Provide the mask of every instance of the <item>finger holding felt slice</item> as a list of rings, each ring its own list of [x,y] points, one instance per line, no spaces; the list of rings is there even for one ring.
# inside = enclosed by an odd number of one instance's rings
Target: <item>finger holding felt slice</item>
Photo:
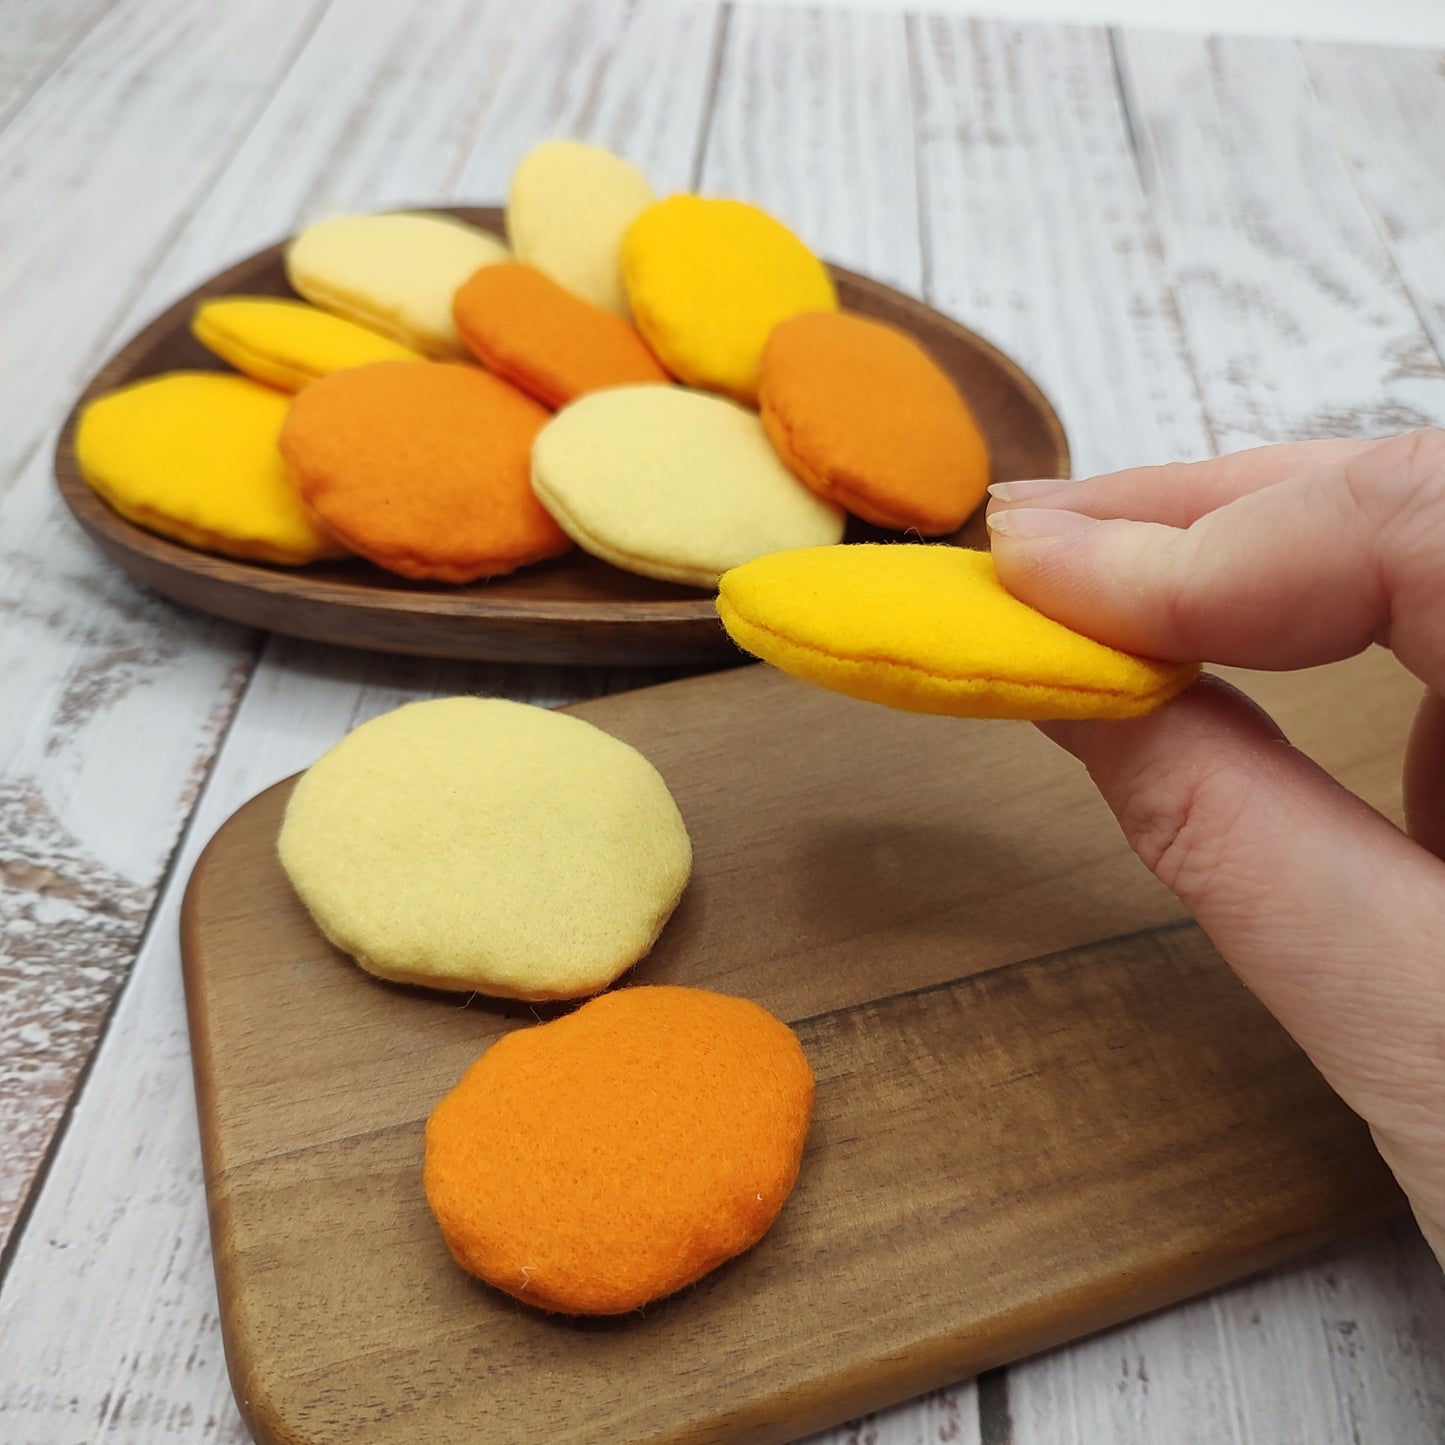
[[[485,1052],[432,1113],[426,1128],[424,1182],[427,1197],[452,1255],[463,1268],[524,1303],[563,1314],[624,1314],[681,1289],[757,1243],[773,1223],[797,1181],[815,1093],[813,1071],[793,1031],[751,1001],[691,988],[651,986],[618,989],[553,1022],[512,1031]]]
[[[286,278],[300,295],[323,309],[384,334],[414,350],[433,357],[454,358],[466,354],[451,315],[453,299],[460,286],[481,267],[510,259],[510,253],[497,237],[463,221],[433,212],[336,216],[310,224],[285,249]]]
[[[740,201],[677,194],[647,209],[632,223],[622,245],[622,267],[635,323],[650,347],[671,373],[690,386],[720,392],[748,404],[755,402],[763,348],[775,326],[802,312],[837,309],[837,293],[827,269],[789,229],[761,209]]]
[[[205,551],[243,559],[295,565],[347,555],[347,549],[316,521],[305,505],[277,445],[291,398],[250,378],[219,372],[173,372],[150,377],[90,401],[82,412],[74,439],[77,462],[85,481],[121,516],[141,527]]]
[[[574,296],[535,268],[513,262],[482,268],[459,289],[453,306],[457,328],[471,351],[489,370],[546,406],[556,408],[589,392],[620,385],[669,382],[669,377],[632,326],[619,317]]]
[[[625,319],[631,315],[619,263],[623,237],[633,220],[657,199],[644,174],[624,159],[598,146],[560,139],[535,146],[521,159],[511,179],[506,216],[507,235],[518,260],[536,267],[575,296]]]
[[[281,450],[292,468],[302,497],[327,527],[362,556],[403,576],[459,583],[506,572],[569,550],[570,540],[535,497],[530,484],[531,448],[549,413],[509,384],[472,366],[433,362],[384,362],[334,373],[296,396],[281,432]]]
[[[192,315],[191,330],[201,344],[251,378],[292,393],[335,371],[383,360],[423,360],[420,354],[381,334],[305,303],[278,297],[244,296],[217,296],[202,302]]]
[[[955,385],[918,342],[897,327],[846,312],[811,312],[782,321],[772,332],[763,351],[758,398],[763,424],[783,460],[811,489],[875,525],[934,536],[956,530],[983,500],[989,481],[989,455],[982,431]]]
[[[1148,713],[1187,687],[1199,673],[1197,664],[1162,662],[1119,651],[1070,630],[1022,603],[1001,585],[989,554],[936,544],[868,544],[779,552],[728,572],[720,581],[717,609],[727,631],[739,646],[796,677],[854,697],[909,711],[986,718],[1128,718]]]

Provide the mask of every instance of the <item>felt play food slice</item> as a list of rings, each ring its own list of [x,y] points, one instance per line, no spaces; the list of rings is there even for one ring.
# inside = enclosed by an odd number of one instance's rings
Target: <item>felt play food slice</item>
[[[639,752],[579,718],[509,701],[460,697],[411,704],[362,725],[325,754],[299,781],[289,801],[278,845],[281,864],[322,933],[369,972],[393,981],[531,1000],[580,997],[600,990],[648,952],[681,895],[691,870],[691,847],[683,821],[661,776]]]
[[[617,989],[557,1021],[512,1032],[493,1045],[437,1107],[427,1125],[424,1180],[427,1197],[453,1256],[463,1268],[525,1303],[568,1314],[621,1314],[681,1289],[757,1243],[773,1222],[797,1179],[815,1091],[812,1070],[793,1032],[753,1002],[690,988],[654,986]]]
[[[779,549],[839,542],[843,534],[844,513],[807,490],[777,458],[755,414],[722,398],[666,384],[617,388],[586,396],[557,414],[538,435],[533,451],[533,487],[552,515],[584,549],[628,571],[708,588],[730,567]]]
[[[504,573],[567,550],[570,541],[537,500],[529,481],[532,443],[549,413],[510,385],[471,366],[434,362],[384,362],[331,374],[296,396],[281,434],[281,447],[305,500],[325,524],[357,552],[383,567],[409,577],[455,582]]]
[[[81,416],[75,438],[76,460],[86,481],[121,516],[143,528],[200,549],[234,557],[293,565],[346,555],[346,549],[318,525],[305,508],[277,446],[288,409],[288,396],[241,376],[212,372],[176,372],[150,377],[90,401]]]
[[[739,201],[676,195],[649,208],[630,227],[623,243],[622,268],[636,325],[657,356],[674,375],[690,385],[722,392],[748,404],[755,400],[763,348],[774,326],[801,312],[837,309],[836,291],[827,270],[791,231],[759,208]]]
[[[330,372],[383,360],[422,360],[419,354],[385,336],[303,302],[273,297],[249,296],[220,296],[203,301],[192,315],[191,330],[201,344],[253,379],[295,393]]]
[[[481,269],[458,291],[454,306],[455,323],[469,349],[490,370],[548,407],[556,408],[588,392],[619,385],[669,381],[668,376],[634,328],[622,318],[576,297],[530,265],[507,263]]]
[[[382,333],[419,352],[438,357],[458,357],[465,353],[453,321],[452,306],[456,291],[478,268],[509,259],[508,250],[496,237],[462,221],[430,212],[337,216],[307,226],[288,246],[285,257],[287,278],[298,293],[321,308]]]
[[[511,180],[506,217],[507,236],[518,260],[534,266],[577,297],[626,319],[630,312],[620,266],[621,241],[633,220],[657,199],[645,176],[632,164],[600,147],[561,139],[543,143],[524,155]]]
[[[783,460],[812,490],[876,525],[934,536],[955,530],[983,500],[989,480],[989,459],[983,433],[951,380],[913,338],[893,326],[845,312],[813,312],[785,320],[772,331],[763,353],[758,396],[763,424]]]
[[[1120,652],[1070,630],[1021,603],[999,582],[990,554],[941,545],[868,544],[794,551],[767,556],[723,576],[716,606],[728,632],[741,647],[793,675],[839,692],[905,710],[971,717],[1041,719],[1079,717],[1127,718],[1147,713],[1187,687],[1199,673],[1197,665],[1156,661]]]

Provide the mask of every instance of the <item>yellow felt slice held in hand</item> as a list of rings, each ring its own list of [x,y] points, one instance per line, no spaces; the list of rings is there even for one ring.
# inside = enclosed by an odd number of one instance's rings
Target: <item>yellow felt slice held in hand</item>
[[[1072,631],[1022,603],[1002,586],[989,554],[942,545],[867,544],[794,550],[762,557],[723,575],[716,608],[738,646],[793,675],[847,695],[905,710],[968,717],[1033,719],[1134,717],[1149,712],[1188,686],[1198,674],[1198,665],[1155,661],[1116,650]]]
[[[200,303],[193,315],[190,329],[201,344],[248,376],[288,392],[295,392],[336,371],[383,360],[420,361],[421,355],[384,335],[300,301],[266,296],[219,296]]]
[[[318,525],[304,505],[279,450],[278,440],[291,398],[246,377],[214,372],[174,372],[151,377],[92,400],[81,416],[75,439],[76,460],[86,481],[120,515],[146,529],[206,551],[241,558],[296,565],[349,553]]]

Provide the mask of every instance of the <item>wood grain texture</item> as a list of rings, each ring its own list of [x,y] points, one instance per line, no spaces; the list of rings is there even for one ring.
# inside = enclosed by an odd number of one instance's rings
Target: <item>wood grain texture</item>
[[[1206,456],[1214,451],[1132,145],[1108,34],[1104,30],[994,25],[934,16],[910,19],[910,54],[914,77],[927,298],[937,307],[962,317],[1023,361],[1058,408],[1071,438],[1079,476],[1123,466]]]
[[[10,1229],[132,958],[160,876],[242,679],[246,646],[229,627],[185,620],[115,577],[78,539],[56,503],[39,442],[66,410],[72,374],[96,362],[95,342],[263,100],[307,27],[313,7],[261,3],[215,15],[209,6],[182,3],[140,24],[140,6],[121,4],[106,11],[0,135],[0,225],[6,260],[0,284],[9,344],[27,363],[10,369],[0,402],[0,667],[19,705],[0,714],[0,832],[8,844],[0,884],[0,1249]],[[186,79],[222,66],[227,77],[224,106],[210,103]],[[133,746],[141,728],[149,729],[150,749]]]
[[[27,101],[32,94],[57,70],[111,4],[113,0],[10,0],[5,12],[5,44],[0,53],[0,129]]]
[[[1352,180],[1312,88],[1300,49],[1292,42],[1127,34],[1120,38],[1119,57],[1147,190],[1155,209],[1165,261],[1219,450],[1300,437],[1383,434],[1437,421],[1445,414],[1445,372]]]
[[[293,296],[283,266],[282,242],[213,277],[175,303],[104,365],[84,390],[61,429],[54,454],[60,495],[93,542],[138,581],[172,600],[243,625],[334,644],[475,660],[592,665],[728,665],[739,655],[718,622],[711,593],[622,571],[576,548],[558,559],[461,586],[437,587],[399,577],[358,558],[296,568],[267,566],[208,554],[143,530],[115,513],[86,483],[74,449],[81,410],[98,396],[151,375],[181,369],[225,369],[190,333],[191,314],[202,299],[230,294]],[[834,267],[840,300],[848,310],[882,319],[916,336],[953,381],[981,421],[993,480],[1069,473],[1069,452],[1062,428],[1041,392],[1015,364],[972,332],[899,291]],[[450,207],[449,212],[502,236],[505,218],[499,208]],[[960,543],[979,545],[984,539],[981,513],[953,534]],[[898,536],[855,522],[847,535],[856,541]]]
[[[800,1187],[759,1249],[642,1317],[583,1327],[549,1320],[471,1282],[453,1267],[417,1190],[421,1126],[432,1104],[499,1033],[531,1024],[536,1010],[379,985],[337,955],[309,922],[275,861],[274,839],[289,788],[273,788],[230,820],[196,866],[182,921],[183,952],[228,1354],[242,1405],[259,1442],[377,1439],[778,1441],[1164,1303],[1399,1210],[1401,1202],[1365,1131],[1189,924],[1129,935],[1027,963],[1055,924],[1010,877],[1047,879],[1059,914],[1075,898],[1150,886],[1108,818],[1062,824],[1055,754],[1033,730],[892,714],[753,668],[585,704],[578,713],[643,749],[666,778],[696,843],[695,876],[679,913],[631,981],[694,984],[747,995],[795,1024],[819,1078],[817,1116]],[[1045,828],[1075,845],[1063,872],[1037,848]],[[1028,777],[1026,791],[1002,804],[984,792],[999,774]],[[568,1397],[538,1415],[539,1382],[566,1374]],[[1017,900],[1017,909],[977,908],[978,881]],[[935,980],[931,955],[951,958],[953,979]],[[492,1366],[486,1390],[476,1388],[479,1350]],[[727,1392],[695,1388],[702,1375],[729,1380]],[[734,797],[758,773],[769,785]]]
[[[1303,46],[1304,64],[1334,139],[1370,211],[1438,356],[1445,357],[1445,280],[1440,263],[1445,245],[1445,176],[1433,146],[1420,142],[1445,128],[1445,52],[1318,44]]]

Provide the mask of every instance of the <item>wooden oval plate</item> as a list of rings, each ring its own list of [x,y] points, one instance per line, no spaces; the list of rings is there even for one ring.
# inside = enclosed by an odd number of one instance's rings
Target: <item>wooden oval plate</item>
[[[176,601],[245,625],[319,641],[400,653],[494,661],[600,665],[717,663],[737,656],[715,616],[712,594],[623,572],[579,551],[511,574],[462,586],[429,585],[394,576],[358,559],[288,569],[212,556],[138,529],[110,509],[82,480],[73,451],[78,410],[92,397],[148,375],[175,369],[227,369],[189,334],[189,320],[198,301],[220,294],[294,295],[285,278],[280,243],[217,275],[170,307],[101,368],[73,407],[56,443],[55,474],[63,500],[95,543],[140,582]],[[995,480],[1069,475],[1069,452],[1062,425],[1041,391],[1019,367],[979,336],[916,300],[864,277],[833,267],[843,307],[896,324],[916,336],[951,375],[979,417],[991,450]],[[448,208],[450,213],[501,235],[504,213],[498,208]],[[986,545],[979,513],[951,539],[966,545]],[[890,535],[855,523],[849,541]]]

